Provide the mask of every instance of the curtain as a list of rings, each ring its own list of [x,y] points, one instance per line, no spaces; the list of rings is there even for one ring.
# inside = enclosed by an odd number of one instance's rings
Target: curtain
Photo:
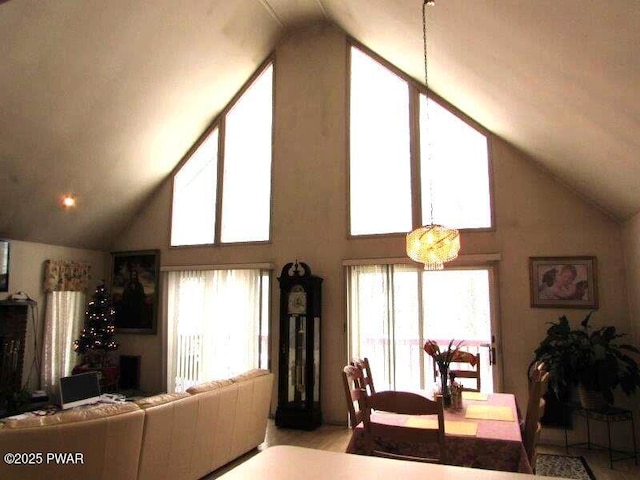
[[[77,362],[77,357],[72,346],[73,342],[79,335],[82,323],[85,304],[85,292],[88,286],[90,275],[90,264],[81,262],[49,260],[45,261],[44,283],[44,290],[46,294],[46,305],[43,334],[42,355],[41,388],[45,390],[51,395],[56,393],[59,378],[70,375],[73,367]]]
[[[168,391],[183,391],[191,386],[204,381],[227,378],[253,368],[267,368],[268,334],[268,284],[268,271],[257,269],[232,269],[234,270],[178,271],[168,273]]]
[[[371,370],[376,372],[375,379],[377,389],[414,390],[424,388],[423,370],[422,337],[418,297],[418,273],[415,267],[398,265],[349,266],[348,276],[349,282],[349,328],[350,336],[349,353],[351,358],[367,357],[371,365]]]
[[[44,285],[43,289],[47,293],[55,291],[71,291],[84,292],[87,290],[90,277],[90,264],[82,262],[59,260],[47,260],[45,264]]]

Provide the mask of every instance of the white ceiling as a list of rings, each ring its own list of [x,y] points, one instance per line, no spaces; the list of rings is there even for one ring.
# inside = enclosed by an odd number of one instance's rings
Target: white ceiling
[[[314,21],[330,21],[417,79],[423,78],[421,0],[156,0],[148,2],[125,0],[13,0],[0,3],[0,237],[106,250],[201,133],[289,29]],[[440,0],[429,12],[429,87],[465,113],[532,156],[555,177],[622,222],[640,211],[640,0]],[[72,213],[61,210],[57,199],[66,191],[77,195],[79,206]]]

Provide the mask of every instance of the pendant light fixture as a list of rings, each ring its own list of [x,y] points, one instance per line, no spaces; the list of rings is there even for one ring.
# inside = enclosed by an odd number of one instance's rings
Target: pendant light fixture
[[[440,270],[444,268],[444,263],[457,258],[460,247],[460,236],[458,230],[433,223],[433,195],[432,180],[430,180],[430,224],[416,228],[406,236],[406,248],[407,254],[412,260],[423,263],[425,270]],[[424,0],[422,10],[425,82],[427,97],[429,92],[428,74],[427,36],[426,7],[435,5],[435,0]],[[427,135],[429,164],[431,164],[432,152],[430,135]],[[429,99],[426,103],[426,119],[425,132],[429,127]]]

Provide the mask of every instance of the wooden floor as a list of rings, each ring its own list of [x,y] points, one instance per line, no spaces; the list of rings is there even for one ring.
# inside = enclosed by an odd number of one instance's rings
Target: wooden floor
[[[228,465],[206,477],[205,480],[209,480],[217,478],[227,471],[268,447],[276,445],[292,445],[316,449],[333,451],[344,452],[351,436],[351,432],[347,427],[324,425],[314,431],[307,431],[288,429],[279,429],[275,427],[273,420],[269,420],[265,442],[259,446],[257,450],[252,451]],[[640,480],[640,466],[635,466],[633,459],[614,462],[614,470],[610,469],[609,459],[607,451],[582,449],[573,447],[568,453],[573,456],[583,456],[587,461],[597,480]],[[548,445],[539,445],[537,452],[562,455],[566,454],[564,447],[559,447]],[[305,478],[302,473],[301,478]]]

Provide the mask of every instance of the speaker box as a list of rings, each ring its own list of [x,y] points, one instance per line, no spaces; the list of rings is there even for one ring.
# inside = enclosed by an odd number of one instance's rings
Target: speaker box
[[[120,389],[125,390],[140,390],[140,372],[141,356],[127,355],[120,355],[119,359],[120,369]]]

